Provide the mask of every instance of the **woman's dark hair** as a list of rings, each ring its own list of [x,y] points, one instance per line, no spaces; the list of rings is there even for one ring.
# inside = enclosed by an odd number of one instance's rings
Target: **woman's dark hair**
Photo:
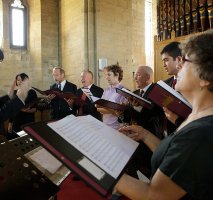
[[[20,76],[22,81],[26,79],[29,79],[28,75],[24,73],[19,73],[21,74],[17,74],[15,78],[17,82],[17,78]],[[16,84],[17,86],[17,83]]]
[[[116,76],[118,76],[119,83],[123,78],[123,72],[122,67],[116,64],[114,65],[110,65],[103,68],[108,71],[109,73],[109,71],[114,72],[112,73]]]

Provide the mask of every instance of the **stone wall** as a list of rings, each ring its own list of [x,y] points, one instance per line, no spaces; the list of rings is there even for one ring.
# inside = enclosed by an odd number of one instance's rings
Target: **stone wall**
[[[101,71],[98,70],[98,58],[106,58],[108,65],[118,63],[123,67],[124,73],[124,78],[123,83],[129,88],[134,89],[133,73],[138,65],[145,64],[144,45],[144,22],[143,18],[144,10],[144,2],[135,0],[91,0],[85,1],[65,0],[61,0],[60,19],[61,29],[60,27],[61,37],[61,49],[62,67],[66,70],[68,79],[80,86],[79,77],[82,69],[90,69],[95,74],[95,83],[103,87],[107,86],[104,76]]]
[[[28,50],[13,50],[9,48],[9,31],[8,22],[9,18],[8,9],[8,0],[3,0],[3,23],[4,27],[3,34],[3,47],[5,54],[5,59],[1,66],[1,71],[0,75],[1,83],[1,93],[7,92],[10,86],[12,81],[17,73],[24,72],[28,74],[32,80],[32,85],[46,90],[52,82],[51,70],[55,66],[59,65],[65,69],[66,73],[67,79],[80,87],[80,74],[83,69],[89,69],[94,72],[95,83],[103,87],[107,86],[104,76],[98,68],[98,58],[106,58],[108,65],[113,64],[118,62],[124,69],[124,78],[123,83],[130,89],[134,89],[134,85],[133,74],[137,66],[146,63],[145,53],[144,34],[145,29],[144,24],[144,1],[138,0],[43,0],[24,0],[28,7],[29,11],[28,15],[29,17],[28,23],[29,27],[28,38]]]

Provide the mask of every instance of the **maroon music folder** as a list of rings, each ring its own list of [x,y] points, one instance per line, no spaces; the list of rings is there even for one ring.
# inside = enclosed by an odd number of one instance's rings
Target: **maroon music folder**
[[[115,110],[122,111],[126,110],[128,107],[129,106],[117,103],[104,99],[99,99],[93,103],[97,104],[99,106],[104,107]]]
[[[148,109],[151,109],[153,105],[152,102],[142,97],[141,97],[134,93],[130,91],[125,88],[119,89],[120,88],[116,88],[116,92],[127,98],[132,98],[137,101],[140,105]]]
[[[192,109],[191,105],[185,100],[183,96],[172,88],[168,86],[165,82],[161,81],[158,81],[153,87],[149,93],[148,94],[148,98],[161,107],[165,107],[167,108],[178,115],[179,116],[183,118],[185,118],[191,113]]]
[[[79,97],[78,97],[74,94],[71,92],[66,92],[51,90],[52,89],[47,90],[43,90],[43,91],[37,88],[33,87],[32,87],[33,89],[43,95],[48,95],[52,94],[56,95],[56,97],[63,99],[72,99],[76,100],[74,99],[79,99]]]

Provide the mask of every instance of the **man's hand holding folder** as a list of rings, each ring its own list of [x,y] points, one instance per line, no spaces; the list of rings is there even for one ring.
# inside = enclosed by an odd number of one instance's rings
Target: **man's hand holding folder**
[[[125,88],[119,89],[121,88],[116,88],[116,92],[123,96],[127,98],[130,103],[135,106],[141,106],[145,107],[149,109],[152,108],[153,104],[152,106],[152,102],[132,92]]]
[[[32,87],[33,89],[43,95],[47,96],[48,100],[50,101],[55,98],[58,98],[63,99],[68,103],[71,108],[74,103],[77,105],[81,105],[85,103],[85,102],[81,100],[82,99],[71,92],[65,92],[54,90],[48,89],[50,90],[43,90],[43,91],[37,88],[33,87]]]
[[[55,97],[63,99],[76,99],[80,98],[78,97],[74,94],[71,92],[65,92],[52,90],[48,89],[50,90],[45,90],[43,91],[37,88],[33,87],[32,88],[36,91],[40,93],[40,94],[48,96],[49,95],[53,95]]]

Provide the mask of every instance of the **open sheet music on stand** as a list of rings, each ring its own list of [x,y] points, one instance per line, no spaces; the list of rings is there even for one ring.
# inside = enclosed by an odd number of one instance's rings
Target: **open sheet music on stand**
[[[140,104],[140,105],[149,109],[151,109],[153,105],[151,101],[149,101],[146,99],[142,97],[141,97],[125,88],[119,89],[121,88],[116,88],[116,92],[127,98],[134,98],[134,100],[137,100]]]
[[[110,127],[89,115],[77,117],[70,115],[58,121],[46,124],[45,122],[38,122],[30,124],[24,127],[25,131],[36,139],[51,153],[67,166],[72,171],[76,173],[85,181],[103,196],[106,196],[111,191],[124,170],[130,159],[134,154],[139,144],[116,130]]]
[[[173,112],[184,119],[185,118],[191,113],[192,109],[192,108],[189,102],[179,93],[169,86],[164,82],[161,80],[155,84],[151,90],[148,95],[148,98],[152,100],[153,102],[162,107],[166,107]]]

